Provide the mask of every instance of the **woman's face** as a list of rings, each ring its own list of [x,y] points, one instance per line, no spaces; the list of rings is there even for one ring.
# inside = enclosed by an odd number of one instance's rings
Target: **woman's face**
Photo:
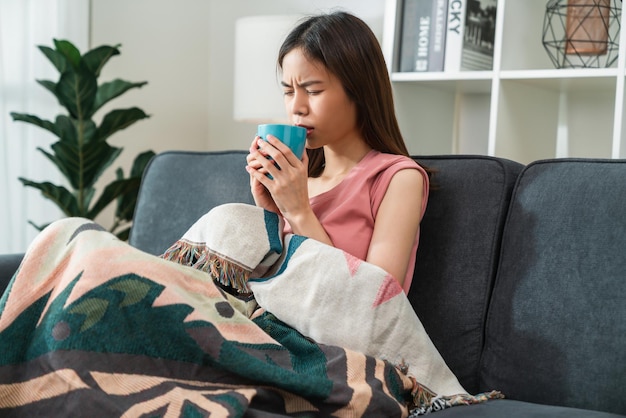
[[[347,96],[341,83],[337,77],[332,74],[319,62],[309,60],[298,47],[285,55],[282,64],[282,85],[286,110],[292,124],[298,125],[307,128],[307,147],[313,149],[328,145],[336,146],[344,142],[347,146],[352,140],[362,140],[356,123],[357,117],[356,106]]]

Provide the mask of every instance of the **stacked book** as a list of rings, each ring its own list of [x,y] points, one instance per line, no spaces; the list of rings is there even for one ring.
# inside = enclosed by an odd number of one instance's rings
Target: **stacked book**
[[[493,66],[493,57],[497,0],[402,0],[402,9],[399,66],[400,72],[427,72],[442,71],[451,72],[465,70],[491,70]]]

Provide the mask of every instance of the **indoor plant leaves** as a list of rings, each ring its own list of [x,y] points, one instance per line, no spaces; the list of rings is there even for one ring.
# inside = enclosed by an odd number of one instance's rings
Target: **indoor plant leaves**
[[[136,157],[128,177],[124,177],[121,167],[116,170],[116,179],[106,186],[94,203],[96,182],[121,154],[122,148],[112,146],[106,142],[116,132],[126,128],[138,121],[149,117],[143,110],[136,107],[112,110],[104,115],[99,125],[91,117],[108,102],[130,90],[144,86],[147,82],[133,82],[117,79],[99,84],[98,79],[103,67],[111,57],[120,54],[119,45],[113,46],[103,45],[87,51],[84,55],[69,41],[54,39],[54,49],[47,46],[38,47],[59,72],[59,81],[39,80],[36,81],[54,95],[68,113],[57,116],[54,122],[42,119],[34,115],[11,112],[13,120],[29,123],[51,132],[59,139],[51,145],[51,151],[38,148],[58,169],[64,176],[70,188],[45,181],[39,182],[19,177],[24,186],[35,188],[59,207],[67,217],[78,216],[94,220],[111,202],[116,201],[115,219],[110,231],[115,233],[122,239],[128,239],[129,225],[132,220],[141,178],[148,162],[154,155],[154,151],[146,151]],[[39,230],[48,225],[38,226],[28,221]]]

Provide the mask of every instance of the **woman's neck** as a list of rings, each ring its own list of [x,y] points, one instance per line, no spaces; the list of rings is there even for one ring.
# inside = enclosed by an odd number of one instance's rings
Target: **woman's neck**
[[[326,192],[338,185],[346,176],[372,149],[363,142],[346,148],[345,151],[340,152],[332,147],[324,147],[325,165],[323,172],[319,177],[309,178],[308,182],[310,198]]]
[[[334,179],[338,177],[342,178],[368,154],[373,149],[363,142],[360,142],[340,150],[335,149],[332,147],[324,147],[325,166],[321,177],[328,179]]]

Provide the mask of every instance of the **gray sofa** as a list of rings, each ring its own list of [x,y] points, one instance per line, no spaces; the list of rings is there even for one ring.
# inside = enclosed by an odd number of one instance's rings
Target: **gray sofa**
[[[525,166],[509,160],[486,156],[415,156],[418,161],[434,169],[432,196],[424,219],[413,284],[408,297],[436,346],[468,392],[476,393],[497,388],[508,398],[467,407],[457,407],[435,413],[441,417],[602,417],[626,415],[626,160],[562,159],[538,161]],[[150,253],[160,254],[196,220],[213,206],[231,201],[251,202],[243,150],[220,152],[164,152],[153,159],[143,179],[130,244]],[[0,256],[0,287],[5,288],[21,258],[21,254]]]

